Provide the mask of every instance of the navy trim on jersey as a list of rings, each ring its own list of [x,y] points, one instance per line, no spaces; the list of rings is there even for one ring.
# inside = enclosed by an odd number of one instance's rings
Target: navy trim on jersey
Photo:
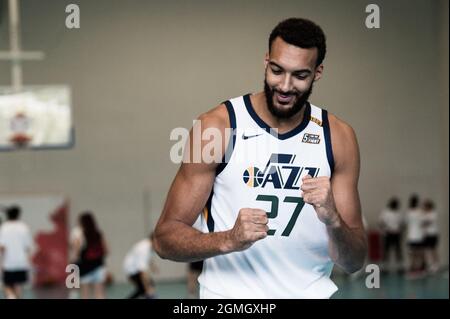
[[[248,94],[243,97],[246,108],[248,112],[253,119],[258,125],[269,133],[273,136],[281,140],[284,140],[294,136],[304,130],[308,124],[310,120],[311,107],[308,101],[305,106],[306,107],[303,118],[302,122],[296,127],[290,131],[282,134],[277,134],[274,129],[261,119],[255,111],[250,98],[250,94]]]
[[[214,227],[215,223],[213,218],[212,216],[211,207],[212,199],[214,192],[214,191],[212,188],[211,193],[206,204],[207,212],[207,225],[209,232],[214,232]]]
[[[331,171],[331,175],[333,174],[335,162],[334,164],[334,158],[332,149],[331,136],[330,128],[328,118],[328,113],[326,110],[322,109],[322,118],[324,134],[326,148],[326,152],[328,161]]]
[[[232,134],[227,146],[226,150],[221,162],[216,169],[216,176],[220,174],[223,171],[227,164],[230,159],[234,149],[236,141],[236,117],[232,103],[228,100],[223,103],[225,105],[228,112],[230,124],[230,128],[232,129]]]

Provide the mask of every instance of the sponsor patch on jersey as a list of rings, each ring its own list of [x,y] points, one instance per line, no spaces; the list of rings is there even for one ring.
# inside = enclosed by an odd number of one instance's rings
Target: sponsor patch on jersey
[[[310,116],[310,121],[311,121],[322,127],[322,121],[312,116]]]
[[[303,143],[318,144],[320,143],[320,136],[315,134],[305,133],[302,140]]]

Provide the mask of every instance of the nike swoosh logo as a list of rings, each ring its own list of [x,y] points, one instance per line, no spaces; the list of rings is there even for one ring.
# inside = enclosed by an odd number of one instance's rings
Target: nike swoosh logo
[[[245,135],[245,133],[243,133],[242,138],[243,139],[245,140],[255,137],[262,135],[262,132],[261,134],[251,135]]]

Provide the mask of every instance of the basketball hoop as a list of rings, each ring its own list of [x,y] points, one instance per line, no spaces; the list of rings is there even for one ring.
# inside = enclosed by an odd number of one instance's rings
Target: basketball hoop
[[[22,134],[18,133],[20,134],[15,134],[10,140],[13,145],[18,148],[23,148],[27,146],[32,139],[32,138],[24,134]]]
[[[27,135],[27,131],[30,125],[30,121],[26,114],[19,111],[11,120],[10,124],[10,128],[13,133],[10,141],[15,147],[19,148],[23,148],[27,146],[33,138],[28,134]]]

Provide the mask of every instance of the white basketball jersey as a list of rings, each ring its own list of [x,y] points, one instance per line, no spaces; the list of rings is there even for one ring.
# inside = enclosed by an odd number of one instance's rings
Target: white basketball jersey
[[[230,230],[234,225],[241,208],[258,208],[267,211],[269,231],[267,237],[256,242],[246,250],[213,257],[205,260],[203,271],[199,279],[202,298],[329,298],[338,288],[329,278],[333,267],[328,251],[328,237],[326,226],[319,220],[313,207],[303,202],[300,187],[303,177],[308,174],[314,177],[331,175],[334,164],[331,146],[327,112],[307,102],[303,121],[295,128],[288,133],[277,134],[256,114],[250,100],[250,95],[245,95],[225,102],[229,113],[231,126],[237,132],[230,141],[225,162],[219,166],[211,194],[205,208],[202,220],[202,232],[214,232]]]

